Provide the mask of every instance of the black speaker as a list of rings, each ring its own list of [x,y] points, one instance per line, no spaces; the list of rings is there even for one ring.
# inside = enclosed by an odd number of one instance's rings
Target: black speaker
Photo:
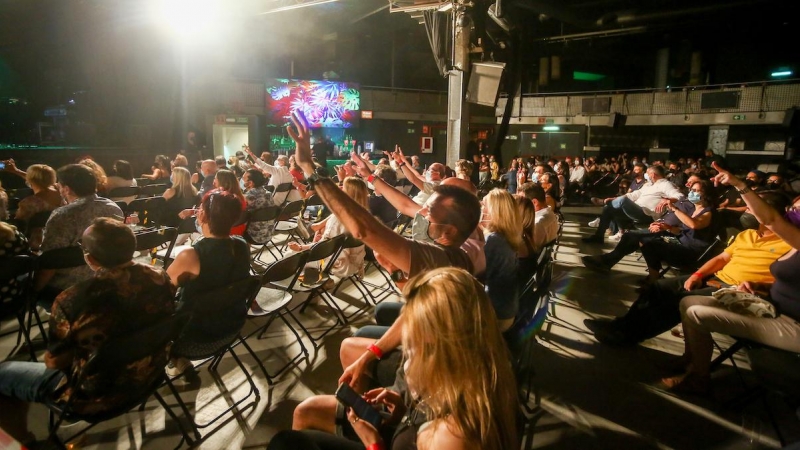
[[[625,125],[627,116],[619,113],[611,113],[609,116],[609,126],[615,129]]]
[[[788,108],[785,112],[783,123],[783,127],[789,128],[793,128],[797,129],[800,125],[800,113],[798,113],[798,108],[792,107],[794,108]]]

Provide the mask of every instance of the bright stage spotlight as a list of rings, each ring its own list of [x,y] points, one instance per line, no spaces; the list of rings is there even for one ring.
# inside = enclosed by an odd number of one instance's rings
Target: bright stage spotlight
[[[172,34],[183,43],[187,43],[210,33],[215,23],[220,20],[221,5],[220,0],[151,0],[151,13],[157,23]]]

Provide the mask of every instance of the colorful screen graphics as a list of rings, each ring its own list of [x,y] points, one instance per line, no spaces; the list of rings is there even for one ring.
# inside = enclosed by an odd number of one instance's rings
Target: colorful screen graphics
[[[326,81],[279,79],[267,81],[266,90],[267,123],[272,126],[284,126],[290,123],[291,114],[296,111],[302,111],[308,120],[311,127],[318,128],[352,128],[358,126],[360,103],[360,93],[358,84],[335,81]]]

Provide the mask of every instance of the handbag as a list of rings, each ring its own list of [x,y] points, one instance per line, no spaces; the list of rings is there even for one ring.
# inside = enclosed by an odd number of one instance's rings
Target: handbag
[[[746,316],[762,318],[775,318],[777,315],[774,305],[767,300],[755,295],[730,287],[717,290],[712,294],[721,304],[725,308],[732,312]]]

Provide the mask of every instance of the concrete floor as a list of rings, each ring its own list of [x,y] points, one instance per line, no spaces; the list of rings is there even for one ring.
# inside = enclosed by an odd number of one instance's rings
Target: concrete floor
[[[610,275],[592,272],[581,266],[579,256],[611,250],[613,244],[585,245],[579,238],[593,230],[585,226],[600,210],[594,207],[565,208],[566,223],[554,275],[555,315],[546,322],[534,350],[535,382],[540,394],[540,405],[527,423],[523,448],[545,449],[604,448],[656,448],[699,449],[779,448],[779,444],[761,401],[735,406],[733,400],[746,391],[734,370],[728,364],[714,374],[714,394],[711,398],[677,397],[657,387],[662,375],[654,365],[682,352],[682,341],[666,333],[633,348],[613,348],[597,343],[581,322],[588,317],[609,317],[623,314],[635,298],[635,280],[645,275],[644,264],[633,255],[624,259]],[[310,360],[283,375],[271,389],[254,359],[243,355],[261,393],[260,399],[244,403],[240,412],[202,443],[201,449],[265,448],[276,431],[290,428],[293,408],[309,395],[334,393],[341,370],[338,358],[339,344],[358,327],[372,322],[368,312],[352,319],[350,325],[328,336],[319,350],[311,351]],[[153,398],[143,414],[133,412],[95,427],[78,448],[95,449],[172,449],[181,443],[177,427]],[[230,356],[219,365],[220,379],[215,380],[204,365],[196,378],[178,383],[181,395],[201,420],[248,392],[247,381]],[[282,324],[274,323],[266,339],[248,341],[268,368],[280,367],[287,352],[292,355],[299,349],[294,337]],[[788,442],[800,439],[800,425],[794,409],[776,395],[767,397]],[[0,325],[0,354],[9,354],[16,339],[16,321],[6,319]],[[311,328],[329,323],[330,311],[318,306],[296,316]],[[29,415],[32,432],[41,437],[46,436],[47,412],[42,406],[32,406]],[[349,313],[364,303],[350,285],[336,296]],[[748,368],[746,358],[737,354],[738,367]],[[725,348],[731,341],[721,336],[717,341]],[[753,377],[745,370],[744,380],[753,385]],[[372,271],[367,278],[377,282],[379,275]],[[244,331],[253,330],[257,324],[248,322]],[[167,402],[175,402],[163,389]],[[308,349],[313,348],[304,336]]]

